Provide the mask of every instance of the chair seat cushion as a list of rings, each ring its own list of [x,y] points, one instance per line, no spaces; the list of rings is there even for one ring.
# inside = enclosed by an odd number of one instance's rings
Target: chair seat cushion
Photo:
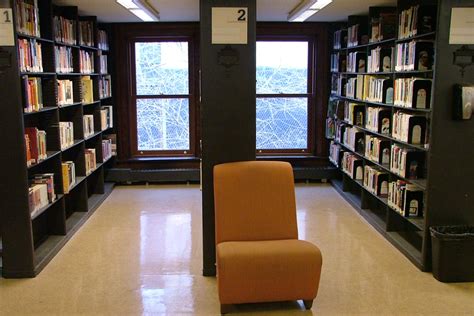
[[[247,241],[233,241],[218,243],[217,248],[217,274],[220,304],[230,304],[277,301],[302,299],[311,300],[315,298],[317,294],[321,270],[322,258],[320,250],[314,245],[306,241],[293,239],[289,240]]]

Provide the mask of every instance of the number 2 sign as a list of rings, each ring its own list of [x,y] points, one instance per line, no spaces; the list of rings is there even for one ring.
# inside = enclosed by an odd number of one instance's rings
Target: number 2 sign
[[[212,7],[212,44],[247,44],[248,40],[248,8],[244,7]]]

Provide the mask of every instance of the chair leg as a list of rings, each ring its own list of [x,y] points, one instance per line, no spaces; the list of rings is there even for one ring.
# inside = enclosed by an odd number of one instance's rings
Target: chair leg
[[[220,304],[220,310],[221,314],[226,314],[230,312],[231,308],[232,305],[230,304]]]
[[[313,304],[313,300],[303,300],[304,305],[307,310],[311,309]]]

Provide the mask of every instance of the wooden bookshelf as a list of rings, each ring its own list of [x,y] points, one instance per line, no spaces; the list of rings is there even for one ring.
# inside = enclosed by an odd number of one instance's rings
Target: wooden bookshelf
[[[81,17],[76,6],[56,6],[49,0],[38,1],[38,7],[34,7],[34,1],[8,1],[13,11],[14,21],[18,21],[20,15],[17,11],[23,4],[16,6],[17,2],[26,4],[34,16],[32,21],[39,21],[37,25],[15,23],[15,46],[5,46],[0,49],[11,55],[12,65],[17,65],[21,57],[22,69],[13,66],[0,73],[1,81],[10,82],[9,88],[0,90],[0,97],[4,102],[5,109],[0,119],[0,124],[4,129],[4,149],[0,157],[0,163],[7,168],[0,182],[1,229],[2,257],[1,274],[7,278],[34,277],[39,273],[111,192],[114,186],[104,181],[105,169],[113,167],[113,159],[109,158],[103,163],[106,153],[102,152],[102,140],[106,138],[105,133],[113,133],[113,125],[102,131],[100,124],[101,99],[99,95],[99,64],[98,54],[108,54],[107,34],[101,29],[102,43],[98,43],[99,26],[95,17]],[[30,212],[29,194],[30,180],[39,174],[53,174],[55,199]],[[24,135],[24,127],[33,127],[46,132],[46,153],[43,159],[27,167],[27,145]],[[75,181],[69,188],[69,192],[64,192],[62,163],[68,161],[74,162]],[[61,149],[59,122],[73,122],[73,141]],[[68,91],[69,103],[58,104],[58,93],[62,93],[56,83],[58,79],[71,81],[72,91]],[[94,102],[87,104],[81,101],[84,91],[80,80],[85,76],[91,77]],[[82,117],[86,114],[93,116],[93,133],[85,137]],[[64,61],[68,69],[59,69],[58,58],[65,57],[56,54],[56,48],[67,48],[70,54]],[[89,149],[95,152],[95,167],[87,173],[85,153]],[[23,110],[26,100],[30,101],[32,94],[40,104],[39,108],[27,113]],[[31,55],[20,55],[19,41],[24,45],[35,45],[36,53]],[[80,51],[87,52],[88,69],[84,70],[79,62]],[[29,78],[41,78],[39,87],[22,86]],[[109,94],[106,104],[110,106],[114,102]],[[30,58],[35,66],[29,67]],[[35,60],[39,61],[40,67],[36,67]],[[105,68],[104,74],[111,73]],[[84,29],[88,34],[81,34]],[[83,28],[78,27],[82,22]]]

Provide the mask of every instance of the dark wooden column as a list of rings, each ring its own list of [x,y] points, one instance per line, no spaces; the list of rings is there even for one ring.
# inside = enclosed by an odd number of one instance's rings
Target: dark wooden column
[[[216,274],[215,259],[215,236],[213,182],[213,167],[217,164],[227,162],[247,160],[255,160],[256,132],[256,74],[255,37],[256,5],[254,0],[224,0],[220,1],[200,0],[201,53],[201,115],[202,137],[202,173],[203,259],[203,275],[212,276]],[[246,18],[248,26],[247,44],[212,44],[212,7],[225,7],[248,8]]]

